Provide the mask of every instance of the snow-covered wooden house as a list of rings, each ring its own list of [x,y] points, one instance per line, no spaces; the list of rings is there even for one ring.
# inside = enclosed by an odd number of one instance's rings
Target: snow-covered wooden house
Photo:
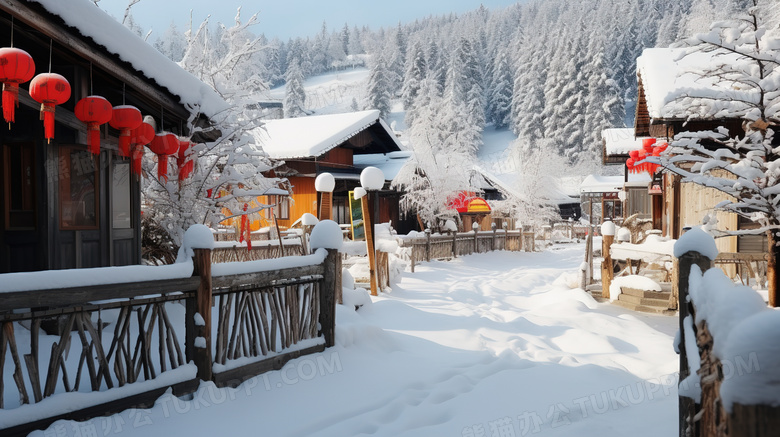
[[[254,131],[255,138],[271,159],[285,163],[272,171],[275,176],[287,178],[291,184],[293,193],[291,198],[266,199],[271,204],[279,204],[273,210],[281,228],[289,227],[305,213],[318,214],[322,194],[315,190],[315,177],[325,171],[334,175],[336,186],[333,195],[333,219],[341,224],[350,224],[349,193],[360,184],[360,174],[363,169],[370,166],[381,168],[386,180],[385,188],[380,191],[374,214],[379,222],[391,222],[399,232],[408,232],[415,224],[403,219],[399,212],[400,193],[389,188],[389,184],[409,157],[411,153],[403,150],[393,130],[379,117],[379,111],[368,110],[359,112],[270,120]]]
[[[661,185],[661,175],[635,171],[627,166],[632,154],[642,149],[644,140],[650,138],[645,136],[636,137],[633,128],[614,128],[602,130],[602,164],[608,165],[622,166],[624,177],[610,177],[602,176],[583,185],[583,205],[589,199],[593,202],[598,202],[601,197],[601,209],[604,219],[608,217],[619,222],[637,213],[639,220],[651,220],[653,228],[660,230],[662,226],[663,204]],[[612,187],[619,178],[623,180],[622,189],[614,192]],[[613,180],[604,187],[611,189],[601,192],[600,181]],[[594,204],[588,206],[589,211],[598,206]]]
[[[729,130],[732,135],[744,133],[741,119],[724,117],[689,117],[682,99],[687,95],[706,95],[712,83],[691,72],[706,65],[729,61],[722,58],[715,59],[711,53],[695,53],[683,57],[683,49],[654,48],[645,50],[637,60],[638,98],[635,122],[635,137],[651,137],[670,142],[676,134],[685,131],[713,130],[721,126]],[[691,183],[682,183],[680,177],[667,172],[662,174],[662,232],[673,239],[679,237],[685,227],[699,225],[705,215],[713,213],[713,207],[726,197],[722,192]],[[720,238],[716,240],[720,252],[762,252],[766,250],[765,236],[746,236]],[[731,213],[717,212],[718,228],[724,230],[747,229],[756,225]]]
[[[91,95],[103,96],[112,106],[131,105],[156,119],[157,130],[186,136],[187,121],[195,113],[207,117],[225,108],[225,102],[209,87],[179,67],[88,0],[3,0],[0,4],[0,45],[25,50],[35,63],[35,75],[48,72],[60,74],[70,86],[70,97],[54,108],[54,137],[48,142],[40,118],[41,104],[29,96],[30,81],[19,84],[19,106],[15,112],[15,121],[0,131],[0,178],[3,188],[0,193],[0,273],[7,272],[138,264],[141,259],[141,184],[132,173],[130,161],[117,155],[119,131],[106,124],[99,126],[100,152],[93,156],[87,149],[87,125],[74,114],[77,101]]]

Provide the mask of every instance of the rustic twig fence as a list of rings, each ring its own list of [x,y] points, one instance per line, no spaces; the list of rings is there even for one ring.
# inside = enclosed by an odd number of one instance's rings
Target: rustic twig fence
[[[219,245],[212,250],[212,262],[216,263],[237,262],[252,261],[277,258],[285,256],[289,256],[304,255],[304,249],[300,240],[284,240],[284,245],[281,247],[278,241],[267,241],[253,242],[251,250],[245,245],[237,244],[227,245],[223,242],[218,243]]]
[[[776,436],[780,425],[780,406],[733,402],[729,412],[724,406],[721,387],[728,378],[746,373],[748,378],[759,377],[766,380],[766,372],[773,376],[768,379],[778,381],[776,357],[770,358],[768,362],[761,362],[761,358],[736,356],[735,362],[723,363],[714,352],[715,339],[706,319],[697,322],[696,300],[691,298],[690,279],[692,266],[697,266],[702,273],[713,267],[713,260],[698,252],[690,251],[676,259],[675,275],[679,292],[679,304],[680,336],[679,345],[680,357],[679,436],[697,436],[715,437],[740,436],[761,437]],[[729,306],[728,312],[735,310],[736,301],[733,297],[720,303]],[[716,334],[724,337],[734,332],[734,325],[725,330],[720,328]],[[685,381],[691,375],[692,363],[698,364],[692,367],[698,376],[698,382]],[[774,333],[756,332],[752,334],[765,336],[769,333],[768,339],[776,339]],[[709,302],[707,312],[711,317],[716,311]],[[748,381],[736,381],[748,387],[756,385]],[[769,350],[775,346],[764,342],[761,347]],[[700,391],[700,398],[691,397],[690,393]],[[754,349],[751,353],[761,357],[762,351]],[[703,293],[714,293],[708,289]],[[698,385],[691,390],[690,385]]]
[[[492,231],[480,232],[452,233],[441,235],[431,235],[430,231],[426,231],[424,237],[404,240],[400,246],[405,247],[411,247],[410,254],[411,269],[413,273],[416,265],[423,261],[449,259],[470,254],[499,250],[518,251],[534,251],[534,232],[496,230]]]
[[[212,273],[212,252],[206,249],[195,249],[193,277],[165,280],[3,293],[0,322],[0,415],[13,412],[14,407],[42,403],[52,395],[67,396],[71,392],[97,392],[133,384],[144,384],[135,393],[98,405],[90,405],[50,417],[39,417],[33,422],[0,421],[0,432],[3,436],[24,435],[35,429],[43,429],[59,418],[81,420],[138,406],[150,405],[170,387],[176,395],[194,392],[200,380],[212,380],[219,386],[236,386],[244,380],[269,370],[279,369],[289,360],[305,354],[321,351],[334,344],[336,285],[335,272],[340,271],[340,258],[336,250],[319,252],[292,268],[237,274]],[[8,354],[13,363],[12,379],[18,392],[19,404],[4,410],[5,376],[3,370]],[[41,327],[53,321],[56,337],[41,335]],[[29,329],[29,344],[20,344],[18,331]],[[212,327],[211,307],[217,303],[217,325]],[[214,270],[228,271],[237,264],[213,265]],[[248,356],[247,364],[231,366],[231,361]],[[49,358],[40,351],[51,343]],[[262,264],[255,264],[256,270],[263,270]]]

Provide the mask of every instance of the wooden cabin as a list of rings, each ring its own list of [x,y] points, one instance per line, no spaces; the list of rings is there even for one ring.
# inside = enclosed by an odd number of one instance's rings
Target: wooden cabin
[[[278,205],[270,213],[274,213],[281,229],[291,227],[305,212],[318,216],[322,195],[315,190],[315,177],[325,171],[334,175],[336,186],[333,195],[333,219],[341,224],[350,224],[350,193],[360,185],[360,172],[368,166],[380,168],[384,173],[386,181],[385,188],[380,191],[373,213],[377,223],[390,222],[398,232],[405,233],[415,228],[413,220],[404,219],[399,212],[400,192],[388,188],[389,184],[409,157],[411,152],[403,151],[400,143],[395,134],[379,116],[379,111],[369,110],[360,112],[314,116],[265,121],[254,133],[256,142],[261,145],[270,158],[285,163],[273,170],[271,176],[288,178],[293,193],[288,199],[282,196],[265,200],[270,204]],[[267,222],[272,224],[272,219],[268,216]]]
[[[722,125],[733,135],[743,134],[742,120],[737,118],[690,118],[674,104],[677,99],[697,88],[707,88],[706,84],[689,71],[695,66],[700,66],[707,62],[712,62],[710,53],[700,53],[686,57],[681,57],[683,49],[654,48],[645,50],[637,60],[638,97],[634,129],[636,137],[651,137],[670,142],[678,132],[712,130]],[[712,213],[716,204],[725,199],[726,195],[716,190],[691,183],[681,182],[680,176],[664,172],[659,180],[663,211],[661,219],[663,235],[678,239],[685,227],[700,225],[704,216]],[[716,243],[720,252],[765,252],[767,239],[763,236],[745,236],[718,238]],[[718,229],[726,230],[748,229],[757,225],[732,213],[717,211]]]
[[[158,132],[164,130],[183,136],[192,111],[207,115],[225,107],[224,101],[211,89],[175,64],[89,1],[41,0],[37,1],[3,0],[0,4],[0,45],[22,49],[30,54],[35,63],[35,74],[51,71],[65,77],[71,86],[71,98],[55,108],[55,136],[49,143],[45,137],[40,115],[41,104],[33,100],[28,93],[30,82],[19,84],[19,103],[13,124],[0,130],[0,178],[3,188],[0,192],[0,273],[26,271],[139,264],[141,260],[141,182],[131,173],[129,160],[117,156],[118,131],[105,124],[100,127],[100,154],[93,157],[86,148],[87,127],[74,114],[75,103],[90,94],[105,97],[113,105],[132,105],[156,119]]]

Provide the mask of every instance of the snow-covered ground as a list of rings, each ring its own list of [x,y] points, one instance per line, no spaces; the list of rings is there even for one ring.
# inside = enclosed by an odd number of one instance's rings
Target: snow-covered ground
[[[393,288],[359,310],[338,306],[336,347],[291,361],[282,369],[249,380],[236,389],[219,389],[205,383],[190,401],[164,395],[151,410],[134,410],[82,423],[57,421],[49,430],[32,435],[115,435],[134,436],[206,435],[331,436],[519,436],[523,435],[638,436],[672,435],[677,429],[676,355],[671,347],[678,320],[673,317],[642,315],[597,302],[574,285],[584,246],[570,243],[534,253],[499,252],[462,257],[450,262],[434,262],[418,265],[415,273],[404,272]]]

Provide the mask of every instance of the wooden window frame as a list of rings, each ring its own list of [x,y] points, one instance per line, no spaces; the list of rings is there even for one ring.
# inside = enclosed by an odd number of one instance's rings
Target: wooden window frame
[[[64,199],[69,198],[71,194],[70,190],[72,161],[72,154],[75,152],[89,153],[85,146],[74,145],[63,145],[58,148],[58,185],[59,199],[58,203],[59,217],[59,228],[62,230],[100,230],[100,161],[94,165],[93,177],[94,185],[94,225],[75,225],[65,224],[63,203]],[[93,157],[93,159],[101,159]]]
[[[12,144],[3,144],[2,151],[3,175],[3,197],[5,216],[5,224],[4,228],[7,230],[32,230],[36,229],[37,203],[35,188],[36,167],[35,164],[35,151],[34,144],[30,143],[16,143]],[[12,203],[11,179],[12,174],[11,161],[11,147],[20,147],[22,151],[29,150],[29,155],[27,159],[29,165],[30,173],[27,177],[31,180],[31,184],[28,201],[31,202],[30,209],[24,209],[16,211],[12,211]],[[12,212],[27,213],[31,213],[33,218],[30,222],[28,226],[12,226]],[[22,187],[22,202],[25,203],[25,191]],[[24,165],[26,156],[22,156],[22,164]]]

